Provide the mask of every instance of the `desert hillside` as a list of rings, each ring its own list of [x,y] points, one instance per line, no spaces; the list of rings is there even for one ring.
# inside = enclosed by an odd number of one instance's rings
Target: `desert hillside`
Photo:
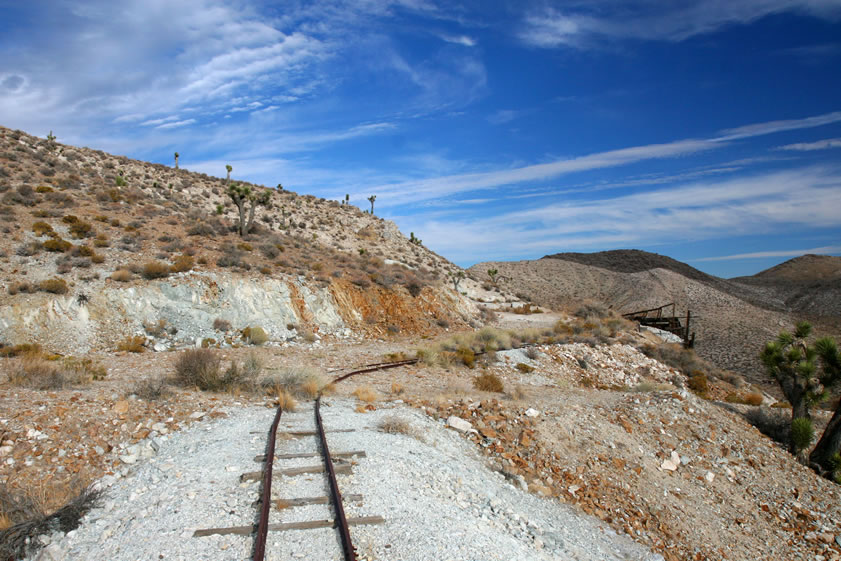
[[[61,144],[0,127],[0,271],[0,320],[3,324],[2,341],[8,344],[35,343],[60,352],[112,349],[131,338],[144,337],[142,344],[159,349],[199,342],[213,346],[231,344],[241,329],[260,326],[272,341],[333,334],[436,331],[444,324],[468,322],[476,310],[451,289],[446,274],[459,268],[401,234],[395,224],[349,204],[298,194],[282,187],[272,188],[236,182],[236,169],[230,180]],[[246,196],[243,209],[246,224],[253,215],[250,233],[238,234],[239,210],[226,190],[231,182],[249,188],[254,199],[266,198],[255,208]]]
[[[721,367],[740,373],[755,382],[767,382],[757,356],[764,342],[774,337],[783,328],[804,317],[813,321],[820,329],[835,333],[834,319],[837,315],[837,288],[829,281],[822,282],[819,290],[800,288],[801,298],[783,298],[782,293],[792,294],[789,284],[778,290],[742,279],[722,280],[667,257],[635,250],[619,250],[587,254],[557,254],[533,261],[479,263],[467,270],[474,279],[488,281],[488,269],[498,269],[503,285],[511,291],[530,298],[537,304],[561,309],[573,307],[588,299],[603,302],[620,314],[674,302],[680,315],[690,309],[693,314],[693,331],[697,332],[696,349],[700,355]],[[817,308],[830,314],[814,314]]]

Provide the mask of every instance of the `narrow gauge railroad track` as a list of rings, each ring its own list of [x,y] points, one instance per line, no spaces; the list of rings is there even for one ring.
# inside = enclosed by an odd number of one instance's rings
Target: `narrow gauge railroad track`
[[[356,561],[356,553],[350,535],[349,526],[359,524],[377,524],[385,521],[380,516],[372,516],[348,519],[345,514],[343,500],[336,477],[339,472],[348,473],[350,465],[346,463],[337,464],[333,457],[365,456],[365,452],[357,451],[340,453],[331,455],[320,410],[321,398],[320,392],[315,401],[315,413],[316,431],[292,431],[287,434],[295,436],[314,435],[318,437],[319,453],[276,455],[275,448],[279,424],[283,413],[282,407],[278,406],[269,434],[265,455],[256,457],[256,461],[265,461],[262,472],[245,473],[241,477],[242,481],[262,479],[259,519],[256,525],[236,527],[202,529],[194,532],[194,537],[231,534],[248,535],[256,532],[252,561],[264,561],[268,531],[337,527],[345,561]],[[270,524],[272,487],[275,458],[288,459],[294,458],[315,457],[321,455],[324,466],[310,466],[285,470],[278,472],[285,476],[322,472],[326,473],[329,490],[329,497],[314,497],[280,500],[286,506],[298,506],[329,503],[335,519],[290,523]],[[332,379],[333,385],[355,375],[416,364],[419,359],[370,364]],[[359,500],[362,496],[354,495],[348,498]]]

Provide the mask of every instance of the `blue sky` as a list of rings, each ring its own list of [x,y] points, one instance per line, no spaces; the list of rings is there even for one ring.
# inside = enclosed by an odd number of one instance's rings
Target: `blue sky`
[[[531,259],[555,252],[637,248],[668,255],[720,276],[748,275],[805,252],[841,254],[841,0],[580,1],[559,2],[489,1],[460,4],[430,0],[375,0],[260,3],[202,0],[0,2],[0,124],[42,136],[53,130],[59,141],[168,164],[177,150],[183,167],[220,176],[231,163],[234,177],[329,198],[351,197],[351,202],[367,209],[367,196],[377,194],[375,213],[396,221],[405,233],[414,232],[430,248],[463,266],[485,260]]]

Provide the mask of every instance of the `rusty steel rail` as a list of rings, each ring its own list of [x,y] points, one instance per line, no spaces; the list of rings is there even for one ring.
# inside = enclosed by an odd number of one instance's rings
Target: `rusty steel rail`
[[[273,463],[277,431],[282,412],[282,408],[278,406],[276,415],[273,422],[269,433],[263,477],[260,516],[257,528],[257,534],[254,549],[253,561],[264,561],[265,549],[269,523],[269,514],[271,503],[271,494]]]
[[[337,527],[339,531],[342,543],[343,550],[346,561],[356,561],[356,554],[351,539],[347,519],[345,514],[341,495],[336,478],[334,465],[331,458],[320,412],[320,406],[321,394],[316,398],[315,407],[315,413],[320,442],[322,450],[333,502]]]
[[[416,364],[420,361],[416,358],[414,359],[408,359],[400,361],[379,363],[368,365],[364,368],[347,373],[336,378],[331,383],[335,384],[355,375],[374,372],[404,366]]]

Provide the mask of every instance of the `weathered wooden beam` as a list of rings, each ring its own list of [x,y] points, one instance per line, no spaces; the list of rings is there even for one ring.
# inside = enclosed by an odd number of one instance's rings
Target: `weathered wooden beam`
[[[268,526],[268,531],[279,531],[298,530],[335,527],[336,523],[335,520],[329,519],[327,520],[322,520],[286,523],[275,523]],[[199,529],[194,532],[193,537],[201,537],[213,535],[249,535],[256,530],[255,525],[247,526],[221,528]],[[380,516],[369,516],[367,517],[348,518],[347,522],[349,526],[382,524],[386,521]]]
[[[316,452],[317,453],[303,453],[275,454],[274,458],[277,460],[306,458],[319,457],[322,455]],[[349,457],[358,457],[362,458],[366,457],[366,451],[351,451],[349,452],[331,452],[331,456],[338,458]],[[266,457],[265,455],[256,455],[253,461],[260,462],[265,461]]]
[[[319,504],[327,504],[329,500],[329,496],[321,496],[317,497],[308,497],[284,499],[283,498],[274,500],[273,502],[276,508],[280,509]],[[351,502],[357,502],[362,500],[362,494],[351,494],[349,495],[343,495],[344,500]]]
[[[296,468],[290,468],[282,470],[277,470],[273,471],[273,476],[281,476],[288,477],[306,474],[317,473],[324,473],[324,465],[318,465],[316,466],[307,466]],[[262,471],[246,472],[240,476],[240,481],[256,481],[262,479]],[[336,464],[336,472],[344,474],[351,473],[351,464]]]

